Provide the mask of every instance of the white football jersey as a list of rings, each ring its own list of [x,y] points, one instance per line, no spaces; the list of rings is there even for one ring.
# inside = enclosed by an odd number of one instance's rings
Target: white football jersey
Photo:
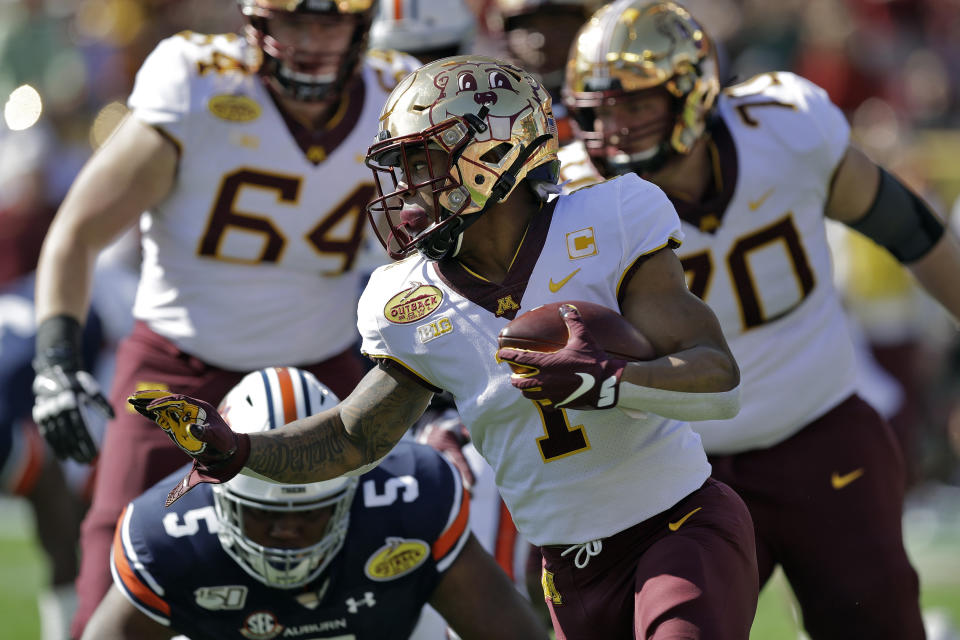
[[[499,285],[480,279],[453,260],[439,264],[414,256],[375,271],[360,299],[358,325],[363,338],[362,351],[372,356],[393,359],[431,388],[450,390],[477,449],[495,470],[496,482],[521,534],[534,545],[580,543],[611,535],[667,509],[703,484],[711,471],[699,440],[688,424],[655,416],[635,420],[618,409],[587,411],[543,409],[511,386],[509,366],[496,362],[497,335],[510,318],[545,303],[581,299],[618,309],[617,295],[626,275],[641,257],[682,240],[677,214],[661,190],[635,176],[626,176],[557,199],[555,207],[534,218],[506,281]]]
[[[741,410],[732,420],[694,422],[708,453],[733,453],[770,446],[783,441],[857,390],[858,383],[854,355],[840,296],[833,283],[831,257],[826,237],[824,209],[832,176],[849,143],[849,127],[842,113],[830,101],[822,89],[791,73],[767,73],[723,91],[717,108],[722,124],[714,129],[714,174],[722,176],[717,195],[696,209],[674,201],[683,221],[684,243],[678,253],[684,265],[689,287],[715,310],[741,371]],[[598,180],[581,142],[561,150],[561,177],[570,181],[568,188]]]
[[[139,70],[129,104],[134,116],[157,128],[177,144],[180,156],[175,189],[161,204],[141,216],[143,266],[133,314],[184,350],[216,366],[237,370],[321,361],[347,349],[355,340],[356,301],[364,274],[354,267],[369,227],[364,209],[374,190],[371,170],[364,165],[365,154],[378,130],[379,112],[396,81],[419,64],[411,57],[391,52],[369,52],[363,65],[362,78],[347,95],[324,131],[311,133],[286,122],[259,75],[249,70],[250,45],[237,34],[211,36],[184,32],[161,42]]]

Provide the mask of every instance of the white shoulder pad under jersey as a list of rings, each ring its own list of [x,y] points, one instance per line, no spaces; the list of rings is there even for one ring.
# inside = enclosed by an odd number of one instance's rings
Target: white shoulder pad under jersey
[[[325,130],[313,133],[285,120],[259,75],[248,68],[249,44],[236,34],[211,36],[185,32],[161,42],[141,67],[129,103],[135,117],[158,128],[178,146],[179,164],[174,190],[161,204],[141,217],[144,259],[134,315],[190,353],[220,367],[243,371],[271,365],[322,361],[348,348],[354,341],[355,305],[362,275],[355,267],[367,233],[365,206],[374,191],[371,172],[364,164],[365,153],[378,129],[379,112],[396,79],[418,66],[414,59],[400,54],[369,55],[363,64],[361,81],[351,86]]]
[[[736,419],[695,423],[709,453],[729,453],[769,446],[785,439],[853,393],[856,383],[853,355],[840,299],[833,283],[831,258],[825,232],[824,211],[832,176],[849,143],[849,129],[842,113],[831,103],[822,89],[791,73],[767,73],[723,91],[717,108],[723,123],[712,130],[725,190],[731,194],[727,204],[703,210],[698,220],[691,220],[679,203],[686,239],[680,252],[690,288],[715,310],[741,371],[741,410]]]
[[[376,270],[360,299],[358,324],[365,354],[395,360],[430,388],[450,390],[478,451],[493,467],[501,493],[523,537],[535,544],[577,543],[608,536],[664,510],[701,485],[710,471],[698,439],[688,424],[652,416],[642,420],[631,419],[618,409],[599,411],[550,410],[537,406],[510,385],[508,366],[496,363],[497,335],[512,316],[549,302],[584,299],[618,309],[617,292],[644,255],[678,244],[682,237],[676,212],[659,188],[634,176],[624,176],[559,198],[532,221],[517,258],[503,286],[478,280],[452,261],[439,265],[415,256]]]
[[[584,144],[578,139],[561,147],[558,151],[558,159],[561,163],[559,177],[563,192],[568,193],[575,191],[582,187],[592,185],[604,180],[593,164]]]

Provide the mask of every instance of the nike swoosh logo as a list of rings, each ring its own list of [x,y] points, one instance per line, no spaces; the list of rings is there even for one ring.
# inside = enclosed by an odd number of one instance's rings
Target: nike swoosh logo
[[[561,407],[574,400],[594,386],[595,382],[595,378],[589,374],[578,372],[575,374],[581,377],[581,384],[576,390],[560,403],[557,403],[557,407]]]
[[[859,468],[851,472],[842,475],[836,472],[831,475],[831,485],[836,490],[842,489],[860,477],[864,474],[864,468]]]
[[[756,211],[768,198],[774,191],[774,187],[772,187],[759,198],[757,200],[748,202],[748,206],[751,211]]]
[[[578,268],[560,281],[555,283],[550,277],[548,285],[551,292],[556,293],[572,279],[582,268]]]
[[[698,507],[688,513],[683,517],[677,521],[668,523],[668,526],[671,531],[677,531],[691,516],[697,512],[702,509],[702,507]]]

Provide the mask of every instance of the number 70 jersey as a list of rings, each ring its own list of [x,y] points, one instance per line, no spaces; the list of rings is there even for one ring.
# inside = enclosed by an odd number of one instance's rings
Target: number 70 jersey
[[[322,361],[347,349],[355,340],[356,297],[362,284],[356,261],[368,238],[365,206],[373,193],[372,174],[364,163],[366,151],[378,129],[379,112],[396,80],[419,65],[411,57],[391,52],[368,52],[362,66],[360,80],[344,90],[344,97],[324,129],[311,132],[284,117],[260,77],[247,63],[254,52],[244,39],[234,34],[210,36],[186,32],[160,42],[139,71],[129,102],[134,117],[158,129],[177,146],[180,161],[173,191],[165,200],[142,216],[143,268],[134,313],[155,331],[207,362],[232,370]]]
[[[717,193],[695,205],[673,198],[681,219],[685,239],[678,251],[691,291],[708,303],[716,314],[741,371],[741,411],[735,419],[693,423],[708,453],[732,453],[770,446],[786,439],[857,390],[854,357],[840,296],[833,283],[831,258],[826,236],[824,213],[831,179],[849,143],[849,128],[842,113],[831,103],[823,90],[793,73],[764,74],[723,91],[717,107],[719,118],[711,130],[710,148]],[[562,177],[571,180],[568,188],[590,183],[592,168],[581,143],[561,149]]]

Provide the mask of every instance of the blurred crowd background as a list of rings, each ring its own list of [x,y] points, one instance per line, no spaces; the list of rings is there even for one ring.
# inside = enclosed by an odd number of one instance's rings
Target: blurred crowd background
[[[717,42],[723,78],[730,84],[773,70],[791,70],[821,85],[848,116],[856,143],[920,194],[960,234],[960,0],[684,0]],[[126,113],[125,102],[140,64],[161,39],[185,29],[208,34],[237,31],[243,23],[235,0],[0,0],[0,295],[33,272],[48,225],[80,167]],[[836,277],[847,297],[854,330],[874,354],[875,401],[898,429],[910,434],[915,449],[908,453],[916,502],[946,487],[960,505],[960,344],[956,328],[892,257],[839,225],[829,227],[836,260]],[[473,50],[508,57],[500,5],[521,5],[525,0],[467,0],[479,20]],[[109,280],[111,287],[131,287],[123,292],[94,293],[94,305],[130,304],[136,280],[136,238],[121,254],[131,278]],[[522,34],[533,50],[551,35],[531,29]],[[8,307],[0,304],[0,334],[16,322]],[[108,344],[126,333],[128,326],[107,327]],[[124,318],[122,310],[103,314],[108,318]]]
[[[724,78],[730,83],[770,70],[793,70],[822,86],[849,117],[856,141],[875,159],[893,170],[960,229],[960,37],[960,0],[687,0],[686,4],[717,40]],[[4,104],[0,128],[0,287],[33,270],[46,227],[79,168],[125,113],[124,103],[139,65],[160,39],[184,29],[207,33],[235,31],[242,25],[235,0],[0,0],[0,100]],[[901,393],[889,390],[889,411],[917,431],[917,474],[958,482],[955,462],[960,448],[960,350],[949,322],[916,288],[896,263],[865,240],[836,229],[837,277],[848,293],[851,310],[882,364],[900,381]],[[497,11],[504,0],[469,0],[480,25],[473,47],[488,54],[507,50]],[[545,38],[531,30],[524,38]]]

